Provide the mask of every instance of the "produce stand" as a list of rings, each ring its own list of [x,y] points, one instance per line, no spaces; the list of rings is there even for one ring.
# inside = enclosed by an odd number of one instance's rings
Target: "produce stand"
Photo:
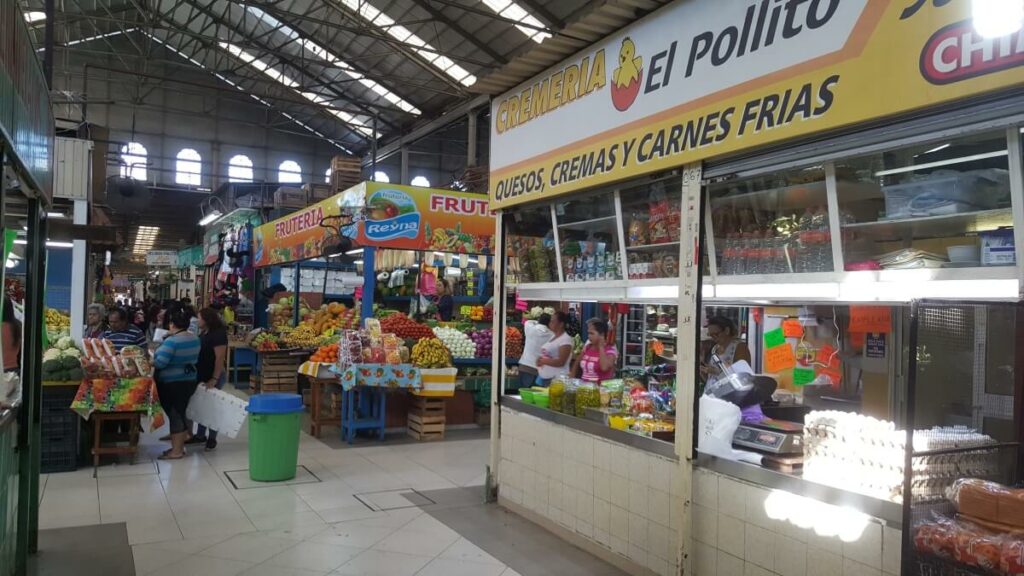
[[[479,345],[463,331],[473,332],[487,318],[483,305],[489,285],[486,264],[491,253],[494,222],[486,208],[486,199],[476,194],[367,182],[256,229],[254,261],[258,267],[271,269],[270,280],[290,281],[288,295],[277,295],[269,310],[268,326],[280,335],[258,336],[253,343],[257,350],[300,343],[313,345],[310,361],[294,370],[310,379],[310,405],[317,403],[318,414],[311,426],[317,432],[332,419],[322,404],[328,375],[324,367],[337,358],[338,335],[361,325],[367,318],[380,318],[382,333],[398,335],[411,350],[414,363],[418,357],[416,345],[422,340],[440,338],[436,345],[453,349],[444,355],[476,360],[471,367],[486,365],[490,360],[474,358]],[[382,391],[421,387],[419,367],[410,364],[392,365],[369,362],[342,367],[333,377],[342,387],[340,412],[343,438],[350,443],[359,429],[377,430],[380,438],[389,418],[389,404],[402,409],[407,402],[388,402]],[[419,289],[421,274],[457,273],[455,311],[465,317],[465,322],[446,324],[419,321],[388,307],[412,301]],[[328,272],[340,269],[347,279],[353,265],[321,258],[325,252],[336,253],[335,245],[342,239],[349,243],[345,250],[361,273],[357,281],[342,283],[346,289],[358,284],[360,292],[356,309],[328,300],[338,298]],[[440,376],[428,375],[428,394],[450,396],[454,393],[455,369]],[[400,222],[407,232],[395,235],[381,233],[381,229]]]

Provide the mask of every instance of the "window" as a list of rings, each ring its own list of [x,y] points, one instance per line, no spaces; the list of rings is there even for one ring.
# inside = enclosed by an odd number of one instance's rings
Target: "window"
[[[332,168],[328,167],[325,172],[325,183],[329,184],[331,180],[331,169]]]
[[[201,182],[201,156],[196,150],[189,148],[185,148],[178,153],[176,160],[175,182],[179,184],[199,186]]]
[[[297,162],[290,160],[286,160],[279,165],[278,182],[283,183],[301,183],[302,181],[301,167]]]
[[[422,176],[417,176],[412,179],[411,184],[413,186],[426,187],[430,187],[430,183],[428,179],[421,175]]]
[[[121,147],[121,158],[122,164],[120,170],[120,176],[143,181],[147,179],[147,150],[142,144],[135,142],[131,142]]]
[[[387,173],[382,171],[376,171],[374,174],[373,180],[377,182],[390,183],[390,179]]]
[[[253,182],[253,164],[250,158],[244,155],[236,155],[229,160],[228,173],[229,182]]]

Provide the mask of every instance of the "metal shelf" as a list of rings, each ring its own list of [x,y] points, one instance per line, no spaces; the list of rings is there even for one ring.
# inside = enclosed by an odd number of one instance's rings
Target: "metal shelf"
[[[1010,208],[997,209],[955,214],[863,222],[844,225],[842,229],[862,232],[877,241],[886,240],[898,240],[910,236],[914,238],[955,237],[978,232],[993,230],[1014,225]]]

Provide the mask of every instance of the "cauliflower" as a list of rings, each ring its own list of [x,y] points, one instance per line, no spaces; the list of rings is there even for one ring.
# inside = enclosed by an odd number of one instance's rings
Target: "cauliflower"
[[[62,357],[66,357],[81,358],[81,351],[74,347],[70,347],[70,348],[63,350],[61,354]]]
[[[56,344],[56,348],[64,350],[74,347],[74,343],[70,336],[63,336],[57,340]]]
[[[44,352],[42,360],[44,361],[52,360],[56,360],[60,358],[61,352],[58,348],[50,348]]]

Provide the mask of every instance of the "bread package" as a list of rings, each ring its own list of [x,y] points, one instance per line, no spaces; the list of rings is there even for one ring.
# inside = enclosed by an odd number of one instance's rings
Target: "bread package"
[[[1002,485],[996,483],[973,478],[963,478],[958,480],[950,487],[948,497],[961,514],[975,518],[995,522],[999,522],[999,502],[1000,494],[1006,490]]]

